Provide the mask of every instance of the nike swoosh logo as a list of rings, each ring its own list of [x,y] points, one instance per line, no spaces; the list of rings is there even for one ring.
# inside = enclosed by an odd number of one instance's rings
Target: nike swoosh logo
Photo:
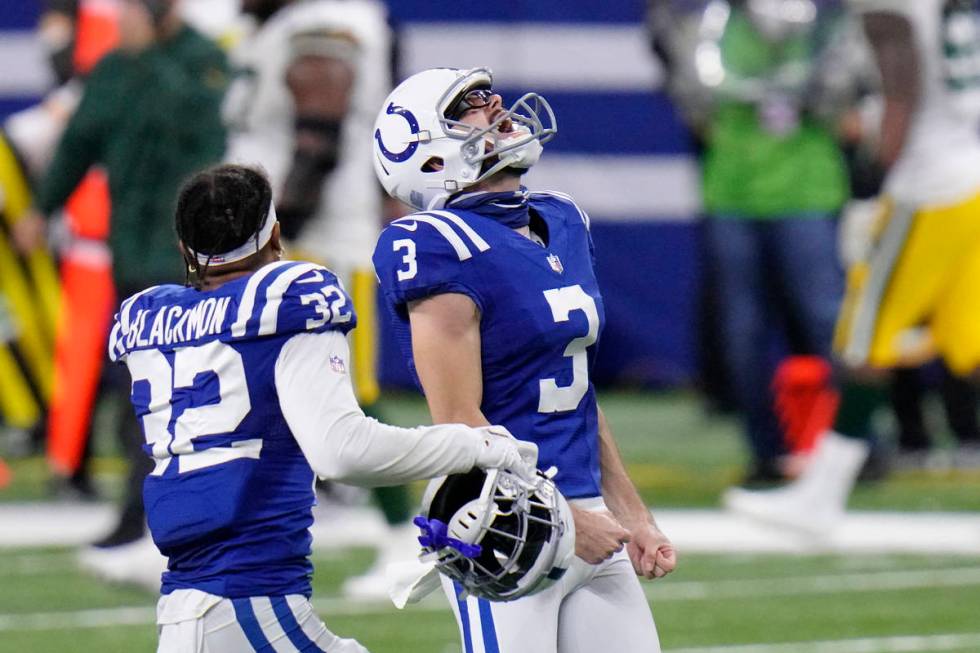
[[[416,231],[419,223],[412,221],[414,222],[409,223],[393,222],[392,225],[406,230],[412,232]]]

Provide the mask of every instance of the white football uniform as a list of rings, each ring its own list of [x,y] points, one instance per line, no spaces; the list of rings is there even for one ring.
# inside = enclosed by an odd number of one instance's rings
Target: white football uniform
[[[965,375],[980,367],[980,340],[976,335],[980,319],[980,4],[959,0],[849,0],[856,12],[880,12],[904,15],[911,23],[919,67],[921,92],[901,154],[888,173],[873,230],[876,235],[863,260],[854,261],[848,273],[848,287],[837,328],[835,348],[848,363],[884,368],[918,363],[940,354],[955,373]]]
[[[371,163],[372,128],[376,112],[390,89],[390,37],[384,5],[373,0],[304,0],[287,5],[264,23],[233,52],[232,61],[236,74],[225,100],[224,115],[230,131],[226,161],[261,166],[267,172],[276,197],[280,193],[293,161],[295,111],[286,80],[287,71],[294,58],[312,51],[347,60],[354,69],[354,80],[349,111],[343,122],[337,166],[324,179],[321,206],[304,228],[295,246],[305,253],[326,264],[348,282],[351,270],[370,267],[370,259],[379,229],[382,211],[381,197]]]
[[[955,9],[964,3],[953,0],[850,0],[851,7],[858,12],[880,11],[898,13],[907,17],[912,26],[920,61],[921,96],[907,140],[899,159],[889,173],[885,187],[885,193],[902,204],[915,206],[948,205],[968,198],[980,188],[980,41],[980,14],[975,8]]]

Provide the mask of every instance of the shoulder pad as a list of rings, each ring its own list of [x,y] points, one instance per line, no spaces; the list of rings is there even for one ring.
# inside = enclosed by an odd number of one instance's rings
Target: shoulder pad
[[[460,286],[469,266],[463,266],[492,247],[465,219],[451,211],[439,210],[415,213],[393,221],[382,233],[375,250],[373,260],[382,289],[386,295],[401,303],[429,295],[452,291],[465,292]]]
[[[590,219],[587,213],[568,195],[564,193],[556,191],[534,191],[528,194],[532,205],[539,203],[545,203],[555,205],[565,209],[573,209],[572,215],[583,223],[588,231],[591,226]]]
[[[115,314],[108,344],[108,352],[111,361],[115,362],[124,358],[128,351],[126,342],[133,330],[138,327],[136,317],[143,311],[158,303],[163,297],[176,295],[185,289],[183,287],[171,284],[152,286],[129,297],[121,302],[119,311]]]
[[[306,262],[279,262],[265,266],[252,275],[238,298],[236,317],[230,328],[231,337],[237,338],[309,331],[341,330],[345,334],[357,324],[351,301],[338,278],[323,266]]]

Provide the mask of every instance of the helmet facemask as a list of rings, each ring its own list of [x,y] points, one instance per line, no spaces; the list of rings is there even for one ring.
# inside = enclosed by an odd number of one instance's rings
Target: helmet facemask
[[[553,110],[545,98],[536,93],[531,92],[523,95],[485,127],[478,128],[442,113],[439,122],[446,136],[463,141],[460,147],[462,159],[466,165],[480,166],[480,174],[472,183],[483,181],[504,168],[511,167],[524,171],[533,166],[538,160],[543,150],[543,144],[551,140],[557,133],[556,121]],[[437,106],[453,107],[460,97],[479,86],[470,86],[455,94],[455,98],[446,97],[455,89],[449,89]]]
[[[542,475],[534,487],[506,470],[474,470],[464,474],[457,474],[433,482],[424,501],[425,513],[414,521],[423,531],[423,559],[435,560],[438,570],[463,586],[464,592],[496,601],[508,601],[540,591],[554,583],[567,568],[574,550],[574,529],[567,504],[550,479]]]

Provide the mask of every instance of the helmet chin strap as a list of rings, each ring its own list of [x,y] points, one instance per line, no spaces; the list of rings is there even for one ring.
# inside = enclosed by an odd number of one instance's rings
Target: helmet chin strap
[[[506,149],[496,156],[495,160],[492,159],[488,161],[491,165],[485,165],[476,181],[481,181],[504,169],[511,168],[517,169],[522,174],[538,162],[543,152],[543,146],[539,140],[535,138],[513,149]],[[531,133],[529,129],[523,126],[515,126],[512,138],[521,138]],[[504,144],[497,141],[497,145]]]
[[[501,162],[506,163],[505,167],[512,167],[526,170],[530,168],[538,162],[543,151],[543,147],[539,140],[535,139],[520,147],[506,152],[500,156]]]

